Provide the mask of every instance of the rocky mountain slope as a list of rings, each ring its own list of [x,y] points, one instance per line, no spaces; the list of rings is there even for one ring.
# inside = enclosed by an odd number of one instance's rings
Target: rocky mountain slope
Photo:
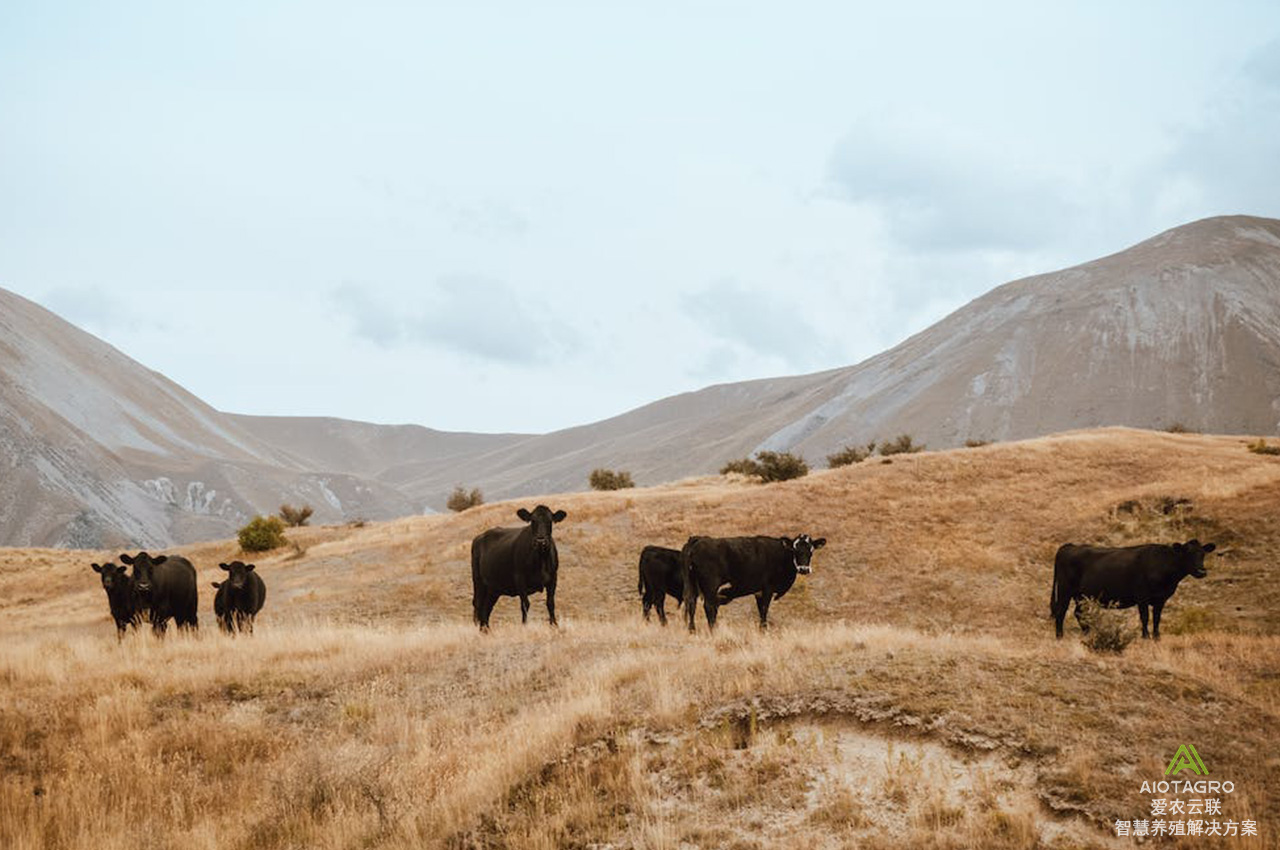
[[[592,468],[627,468],[642,485],[713,472],[727,460],[763,449],[798,451],[816,465],[837,448],[906,433],[936,449],[973,439],[1008,440],[1085,427],[1120,425],[1162,428],[1176,423],[1205,432],[1271,434],[1280,429],[1280,221],[1232,215],[1189,223],[1098,261],[1001,285],[899,345],[858,365],[809,375],[720,385],[658,401],[607,420],[543,435],[446,433],[417,426],[384,426],[336,419],[238,416],[218,412],[168,380],[26,300],[0,292],[0,543],[98,546],[117,539],[150,546],[223,536],[254,513],[273,510],[283,501],[311,503],[320,522],[398,516],[439,508],[454,485],[480,486],[489,499],[582,489]]]
[[[590,470],[598,466],[628,468],[644,484],[714,471],[727,460],[761,449],[796,451],[817,465],[838,448],[907,433],[934,448],[953,447],[971,439],[1009,440],[1079,428],[1112,425],[1161,428],[1176,424],[1212,433],[1275,433],[1280,427],[1280,220],[1234,216],[1208,219],[1173,229],[1116,254],[1065,270],[1018,280],[998,287],[897,346],[856,366],[809,375],[722,385],[668,398],[604,421],[517,442],[461,461],[400,466],[382,478],[415,497],[434,500],[457,480],[478,484],[494,497],[582,488]]]
[[[227,536],[256,513],[273,511],[283,502],[311,504],[322,523],[354,518],[387,518],[421,512],[423,505],[359,473],[377,463],[361,463],[344,443],[351,462],[333,462],[310,442],[290,440],[289,431],[271,432],[278,441],[263,440],[233,417],[215,410],[184,389],[30,301],[0,289],[0,545],[155,546]],[[447,435],[433,444],[426,428],[419,439],[411,427],[405,456],[450,444]],[[465,450],[473,435],[458,435]],[[342,430],[360,432],[359,425],[347,424]],[[311,433],[320,429],[300,419]]]

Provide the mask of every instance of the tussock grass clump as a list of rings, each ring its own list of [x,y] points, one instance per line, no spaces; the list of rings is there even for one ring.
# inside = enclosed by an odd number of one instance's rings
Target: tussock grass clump
[[[299,527],[306,526],[313,513],[313,508],[306,504],[299,509],[287,504],[282,504],[279,509],[279,516],[288,527]]]
[[[1255,454],[1264,455],[1280,455],[1280,445],[1274,445],[1268,444],[1264,438],[1260,438],[1255,441],[1250,442],[1247,446],[1248,451]]]
[[[1080,604],[1080,618],[1083,626],[1087,629],[1082,637],[1082,642],[1091,652],[1102,653],[1121,654],[1138,635],[1139,630],[1133,626],[1130,617],[1115,609],[1106,608],[1092,599],[1084,599]]]
[[[635,484],[629,471],[616,471],[604,468],[597,468],[590,473],[589,484],[593,490],[606,491],[634,488]]]
[[[760,478],[764,483],[790,480],[802,477],[808,474],[809,468],[806,462],[800,457],[788,452],[761,451],[756,454],[755,458],[745,458],[729,462],[721,470],[721,474],[737,473]]]
[[[992,441],[984,439],[967,439],[964,444],[966,448],[979,448],[985,446],[990,445]]]
[[[238,531],[238,541],[242,550],[246,552],[262,552],[271,550],[284,545],[287,541],[284,535],[284,524],[280,518],[275,516],[266,517],[262,516],[257,516],[245,526]]]
[[[848,445],[837,452],[827,456],[828,468],[837,468],[862,462],[873,454],[875,449],[875,441],[872,441],[865,446]]]
[[[926,446],[922,444],[916,444],[910,434],[902,434],[892,440],[879,442],[878,450],[881,456],[915,453],[924,451]]]
[[[457,485],[447,500],[446,505],[449,510],[455,512],[461,512],[482,505],[484,501],[480,488],[474,488],[468,491],[461,485]]]

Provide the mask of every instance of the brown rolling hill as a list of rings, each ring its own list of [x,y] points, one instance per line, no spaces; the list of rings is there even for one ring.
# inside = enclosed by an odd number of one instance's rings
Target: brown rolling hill
[[[558,631],[547,627],[539,596],[524,628],[514,599],[500,601],[489,637],[471,626],[468,543],[482,528],[515,523],[516,501],[459,513],[290,531],[296,544],[255,559],[269,590],[254,636],[230,639],[213,628],[209,582],[222,576],[216,565],[239,554],[232,540],[181,547],[199,569],[201,631],[157,641],[144,631],[117,643],[104,596],[88,563],[117,553],[0,549],[0,847],[27,848],[229,846],[258,850],[293,847],[944,848],[1114,848],[1114,822],[1152,819],[1141,781],[1158,781],[1180,745],[1193,743],[1216,781],[1232,781],[1218,821],[1255,822],[1259,836],[1172,838],[1168,847],[1273,848],[1280,809],[1280,762],[1274,756],[1280,724],[1280,599],[1274,566],[1280,558],[1280,458],[1250,453],[1240,438],[1112,429],[872,461],[772,485],[714,476],[632,491],[543,497],[569,515],[555,530],[561,555]],[[828,537],[811,573],[773,606],[769,633],[758,632],[750,599],[726,606],[716,636],[642,623],[636,585],[636,555],[645,543],[679,545],[689,533],[804,532]],[[1166,609],[1163,642],[1135,641],[1120,655],[1086,652],[1070,617],[1067,638],[1056,642],[1048,610],[1054,549],[1064,541],[1118,545],[1195,538],[1220,545],[1203,580],[1185,579]],[[1114,615],[1136,631],[1133,609]]]

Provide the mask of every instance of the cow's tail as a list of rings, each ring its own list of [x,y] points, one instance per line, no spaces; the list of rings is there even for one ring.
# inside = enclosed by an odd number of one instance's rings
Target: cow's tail
[[[684,583],[684,591],[683,598],[684,612],[690,633],[695,630],[695,621],[696,605],[699,594],[698,586],[692,571],[692,544],[694,538],[690,538],[681,551],[681,566]]]
[[[1054,575],[1051,589],[1050,610],[1056,616],[1063,593],[1061,585],[1063,580],[1063,575],[1065,571],[1063,550],[1067,548],[1065,545],[1060,547],[1055,556],[1054,565]]]
[[[638,580],[637,593],[643,597],[645,594],[645,585],[643,569],[643,555],[640,564],[638,567]]]

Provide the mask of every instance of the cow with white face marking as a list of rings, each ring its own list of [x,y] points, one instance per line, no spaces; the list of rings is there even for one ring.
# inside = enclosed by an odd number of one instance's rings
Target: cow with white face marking
[[[813,553],[826,544],[825,538],[814,539],[805,533],[794,537],[774,537],[762,536],[723,538],[691,536],[681,552],[685,575],[684,607],[689,630],[695,631],[696,605],[699,595],[703,598],[708,627],[714,630],[719,606],[743,596],[755,595],[761,629],[768,627],[768,611],[772,601],[781,597],[792,587],[798,575],[807,575],[811,572]]]

